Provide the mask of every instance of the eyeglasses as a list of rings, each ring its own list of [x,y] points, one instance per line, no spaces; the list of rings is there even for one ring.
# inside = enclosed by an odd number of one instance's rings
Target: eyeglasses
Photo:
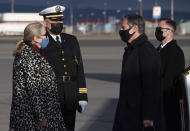
[[[166,28],[158,27],[156,27],[161,29],[159,30],[165,30],[163,29],[167,30],[171,30],[173,33],[173,30],[169,28]]]
[[[160,27],[162,31],[162,29],[170,30],[170,28],[164,28]]]
[[[133,25],[129,25],[128,23],[128,29],[130,29],[134,26]],[[121,29],[124,30],[127,28],[125,26],[121,26]]]

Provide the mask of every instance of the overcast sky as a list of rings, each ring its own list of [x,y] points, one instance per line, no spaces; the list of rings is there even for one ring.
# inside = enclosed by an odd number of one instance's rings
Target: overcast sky
[[[102,9],[106,7],[108,9],[129,9],[127,8],[138,9],[139,7],[139,0],[14,0],[16,4],[23,5],[31,5],[38,6],[38,5],[42,6],[54,5],[59,4],[67,6],[71,5],[72,7],[77,8],[98,8]],[[181,11],[190,12],[190,0],[174,0],[174,6],[176,11]],[[163,8],[161,9],[170,9],[170,0],[157,0],[158,4]],[[146,9],[152,9],[152,7],[154,4],[155,0],[143,0],[143,8]],[[0,0],[0,4],[3,3],[10,3],[11,0]]]

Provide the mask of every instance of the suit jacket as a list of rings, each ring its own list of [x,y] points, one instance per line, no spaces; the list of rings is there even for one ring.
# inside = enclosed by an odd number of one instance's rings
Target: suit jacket
[[[49,42],[48,46],[44,49],[48,61],[53,68],[55,73],[57,77],[57,82],[59,91],[59,95],[61,103],[65,106],[64,107],[70,110],[75,110],[78,106],[78,101],[83,100],[87,101],[87,91],[85,78],[81,54],[79,44],[75,36],[70,35],[65,33],[60,33],[61,38],[61,42],[62,41],[60,45],[52,38],[50,34],[47,33],[47,37],[48,36],[50,41]],[[63,82],[63,76],[71,76],[72,78],[70,82]]]
[[[123,56],[122,71],[120,85],[120,94],[114,122],[113,131],[143,131],[143,120],[153,120],[156,131],[164,131],[164,127],[162,123],[163,121],[162,116],[162,97],[161,74],[161,65],[159,55],[156,50],[153,46],[148,40],[145,34],[143,34],[125,48],[125,52]]]

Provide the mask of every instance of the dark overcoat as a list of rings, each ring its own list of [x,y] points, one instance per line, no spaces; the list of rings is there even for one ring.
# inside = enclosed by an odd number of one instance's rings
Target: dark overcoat
[[[154,120],[154,128],[158,131],[164,131],[163,126],[162,103],[162,96],[161,67],[159,55],[157,51],[147,39],[146,35],[142,34],[125,48],[125,51],[123,57],[122,67],[122,71],[120,83],[120,94],[114,122],[113,131],[143,131],[143,120]]]
[[[172,41],[166,44],[160,51],[161,62],[162,68],[162,73],[164,88],[164,111],[166,123],[167,130],[170,131],[180,131],[181,127],[180,109],[179,102],[180,97],[178,84],[177,79],[178,81],[179,74],[183,72],[185,67],[185,62],[184,55],[182,49],[178,46],[176,41],[174,40],[172,40]],[[160,49],[160,47],[157,48]]]

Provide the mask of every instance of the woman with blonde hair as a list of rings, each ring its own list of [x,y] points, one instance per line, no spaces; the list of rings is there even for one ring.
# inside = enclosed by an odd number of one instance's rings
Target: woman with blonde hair
[[[37,131],[35,130],[42,131],[66,131],[65,125],[60,111],[60,107],[58,99],[56,81],[55,75],[51,67],[46,60],[46,57],[41,49],[45,48],[48,44],[49,40],[46,36],[46,31],[44,27],[41,23],[31,23],[25,28],[24,32],[24,36],[23,40],[19,41],[16,46],[16,48],[13,53],[14,57],[15,55],[13,66],[13,92],[10,119],[10,131]]]

